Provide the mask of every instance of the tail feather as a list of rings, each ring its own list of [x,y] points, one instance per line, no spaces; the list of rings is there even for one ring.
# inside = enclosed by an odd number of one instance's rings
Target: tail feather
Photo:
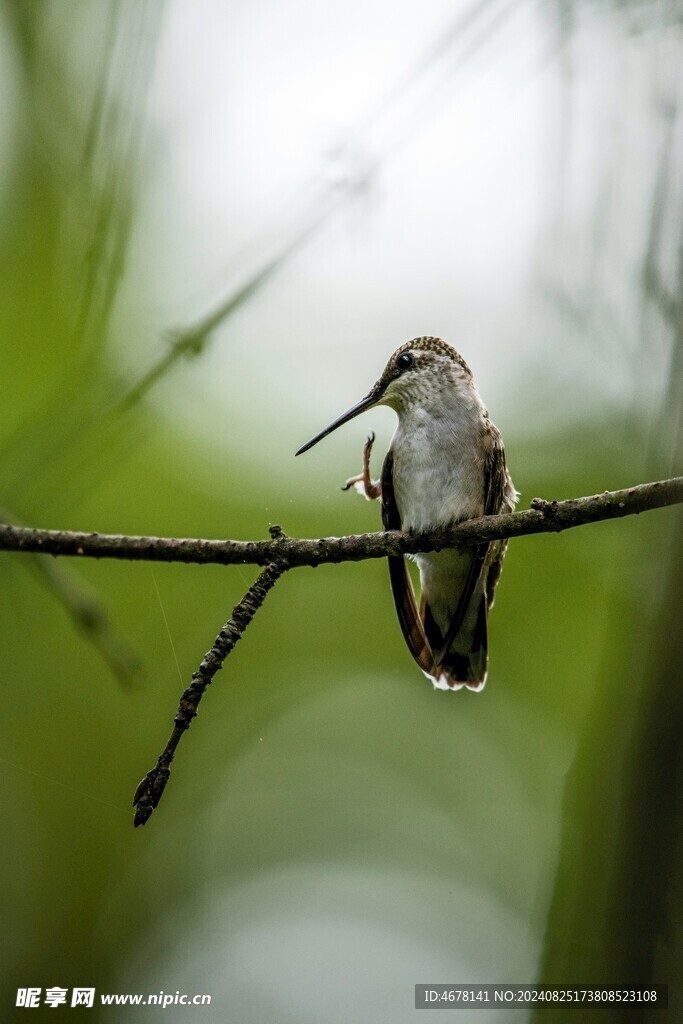
[[[487,602],[485,594],[481,594],[474,629],[470,637],[465,638],[460,630],[455,636],[447,649],[441,652],[444,639],[434,619],[430,607],[423,602],[421,610],[425,633],[432,651],[441,651],[437,670],[441,675],[448,688],[459,688],[463,686],[476,691],[481,690],[486,682],[488,654],[487,629]]]

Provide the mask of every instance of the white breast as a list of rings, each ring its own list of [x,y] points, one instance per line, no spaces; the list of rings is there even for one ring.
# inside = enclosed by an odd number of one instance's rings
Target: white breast
[[[466,408],[461,416],[436,419],[419,409],[402,415],[391,445],[393,456],[393,488],[403,528],[419,531],[484,514],[484,452],[482,434],[484,421],[481,411]],[[422,593],[443,635],[447,632],[459,596],[465,584],[471,563],[471,553],[455,550],[416,554]],[[465,645],[475,621],[465,624]],[[478,603],[473,602],[473,617]]]
[[[482,515],[484,511],[484,456],[483,437],[484,421],[481,405],[475,392],[476,402],[455,402],[443,409],[438,417],[423,408],[408,409],[402,412],[390,448],[393,455],[393,487],[403,529],[424,530],[456,520]]]

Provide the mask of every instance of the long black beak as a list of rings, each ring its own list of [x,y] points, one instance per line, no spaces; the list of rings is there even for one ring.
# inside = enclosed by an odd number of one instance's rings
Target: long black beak
[[[377,403],[380,397],[377,389],[373,388],[373,390],[359,402],[338,418],[333,423],[302,446],[295,454],[297,456],[309,450],[321,440],[342,425],[346,423]]]

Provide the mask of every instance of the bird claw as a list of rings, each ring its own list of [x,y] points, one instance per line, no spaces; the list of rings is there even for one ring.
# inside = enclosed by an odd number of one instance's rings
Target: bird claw
[[[372,449],[375,439],[375,434],[372,430],[368,436],[363,448],[363,471],[358,475],[347,479],[341,490],[346,491],[353,487],[368,500],[374,500],[380,497],[381,491],[381,485],[380,481],[373,481],[370,476],[370,458]]]

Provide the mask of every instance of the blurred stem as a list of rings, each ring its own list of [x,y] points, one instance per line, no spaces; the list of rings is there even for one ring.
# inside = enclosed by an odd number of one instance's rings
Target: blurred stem
[[[29,559],[29,566],[63,607],[75,625],[97,651],[121,685],[128,687],[135,683],[141,672],[141,662],[126,640],[115,629],[105,606],[90,588],[67,567],[32,555]]]
[[[336,209],[345,193],[334,196],[318,213],[312,215],[310,222],[303,227],[293,239],[285,244],[276,256],[268,260],[242,285],[224,299],[212,312],[192,326],[180,331],[172,332],[168,349],[119,400],[112,411],[116,413],[125,411],[140,401],[147,393],[180,359],[196,357],[202,354],[216,328],[236,312],[293,256]]]
[[[142,667],[139,659],[125,639],[115,629],[105,606],[93,590],[77,574],[71,566],[55,562],[30,554],[25,563],[62,606],[75,625],[99,653],[121,685],[130,686],[139,676]],[[17,522],[6,510],[0,508],[0,519],[4,522]]]
[[[439,108],[449,93],[441,81],[432,82],[434,71],[443,61],[448,75],[452,66],[461,69],[482,44],[489,43],[515,9],[515,4],[499,0],[479,0],[459,11],[453,21],[437,38],[406,75],[402,76],[387,96],[361,119],[355,131],[333,149],[336,155],[346,159],[344,171],[327,186],[321,199],[314,199],[288,233],[288,238],[273,256],[269,256],[246,282],[227,295],[210,313],[188,328],[171,333],[170,345],[115,404],[114,411],[125,411],[140,401],[181,359],[195,357],[204,351],[216,329],[227,320],[283,267],[330,219],[344,203],[350,201],[368,187],[391,153],[392,126],[398,118],[399,130],[393,127],[394,145],[411,138]],[[422,93],[425,81],[431,84],[416,120],[414,107],[415,97]],[[369,154],[361,159],[349,160],[352,154]],[[377,148],[377,139],[388,140]],[[315,182],[316,196],[321,183]]]

